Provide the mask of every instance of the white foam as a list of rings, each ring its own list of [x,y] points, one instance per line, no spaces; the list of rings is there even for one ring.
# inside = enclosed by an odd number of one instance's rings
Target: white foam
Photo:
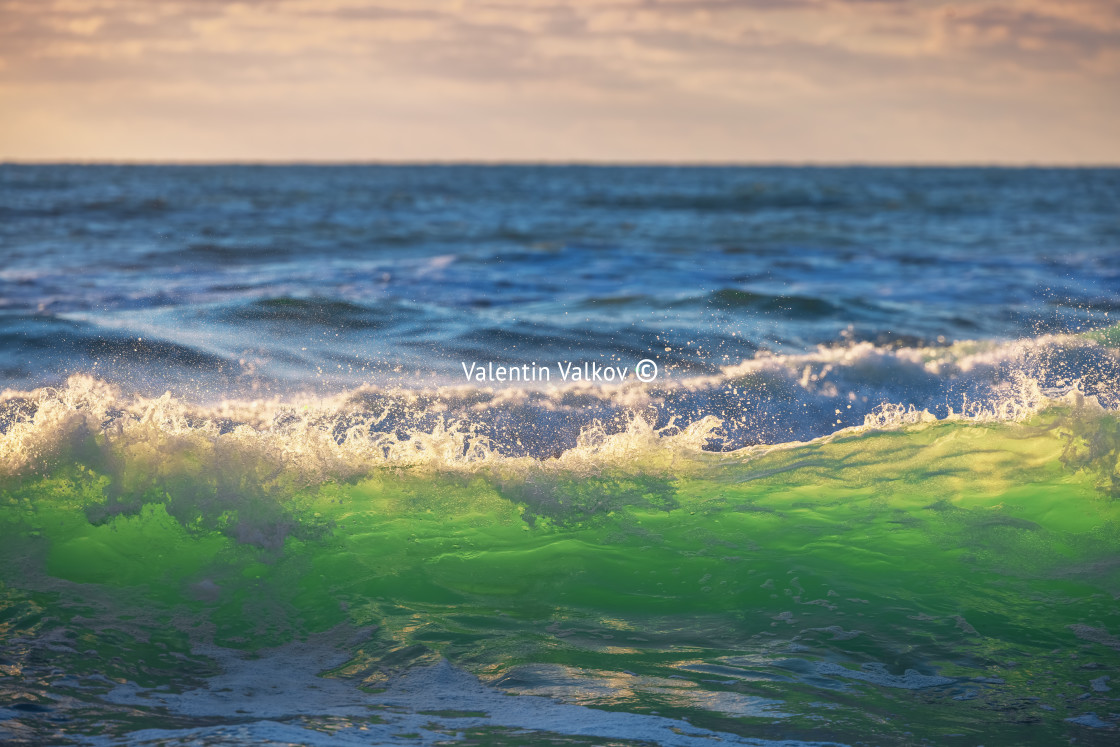
[[[412,389],[365,386],[327,398],[299,394],[283,400],[226,400],[203,405],[166,394],[155,398],[126,394],[118,387],[84,374],[72,376],[63,387],[0,392],[0,476],[40,471],[76,453],[93,467],[132,462],[139,472],[156,476],[202,464],[201,478],[218,479],[227,472],[236,485],[245,473],[272,474],[282,471],[289,484],[310,484],[329,479],[348,479],[387,467],[440,470],[527,469],[593,473],[609,466],[679,473],[704,449],[789,444],[853,431],[902,427],[947,417],[980,422],[1022,420],[1055,403],[1098,410],[1120,405],[1120,364],[1115,351],[1087,337],[1050,336],[1009,343],[961,343],[945,348],[882,348],[866,343],[796,355],[760,355],[713,376],[611,386],[580,384],[533,390],[458,386]]]

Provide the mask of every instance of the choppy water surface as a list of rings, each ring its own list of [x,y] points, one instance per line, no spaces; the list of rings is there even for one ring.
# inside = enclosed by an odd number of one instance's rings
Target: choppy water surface
[[[285,391],[314,384],[331,391],[376,380],[461,379],[460,360],[552,361],[647,357],[685,372],[711,372],[761,351],[798,352],[847,340],[913,345],[965,339],[1014,338],[1095,321],[1116,310],[1120,276],[1120,170],[837,169],[465,167],[0,167],[0,220],[3,375],[11,382],[56,383],[65,371],[121,373],[158,391],[170,382],[193,382],[212,395],[263,387]]]
[[[1120,358],[1120,171],[1094,170],[423,167],[0,167],[0,740],[17,744],[873,744],[1115,744],[1120,722]],[[654,358],[662,371],[656,382],[496,384],[465,380],[461,363],[623,365]]]

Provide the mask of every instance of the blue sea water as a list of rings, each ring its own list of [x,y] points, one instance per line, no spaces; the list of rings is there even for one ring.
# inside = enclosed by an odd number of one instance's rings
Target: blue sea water
[[[863,340],[914,347],[964,339],[1009,339],[1105,322],[1120,309],[1120,171],[1114,169],[549,167],[543,166],[40,166],[0,165],[0,380],[20,386],[57,382],[69,372],[96,370],[154,391],[188,383],[201,391],[332,389],[391,379],[407,385],[462,379],[460,361],[638,360],[653,355],[669,373],[710,373],[762,351],[793,352]]]

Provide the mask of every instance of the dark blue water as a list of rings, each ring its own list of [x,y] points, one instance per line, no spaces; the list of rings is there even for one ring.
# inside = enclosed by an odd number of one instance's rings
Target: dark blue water
[[[185,386],[213,394],[246,391],[336,390],[367,382],[462,381],[461,361],[635,360],[654,356],[669,375],[710,373],[763,351],[794,352],[867,340],[883,345],[934,346],[964,339],[1008,339],[1107,324],[1120,310],[1120,169],[759,168],[394,166],[312,167],[20,166],[0,165],[0,383],[7,386],[51,385],[80,370],[154,391]]]

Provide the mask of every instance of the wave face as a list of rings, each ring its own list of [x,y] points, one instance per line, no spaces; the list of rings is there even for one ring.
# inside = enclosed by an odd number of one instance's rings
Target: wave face
[[[16,744],[607,745],[1113,745],[1120,727],[1120,357],[1117,170],[0,167],[0,633],[0,742]],[[461,362],[632,364],[649,356],[663,371],[656,381],[485,383],[465,379]]]
[[[102,733],[100,744],[180,744],[176,740],[380,744],[462,737],[469,743],[705,744],[716,738],[735,744],[907,744],[914,733],[931,740],[983,739],[985,744],[1107,743],[1116,734],[1109,696],[1119,663],[1120,421],[1115,406],[1120,377],[1099,376],[1092,396],[1074,386],[1045,390],[1025,374],[944,416],[903,404],[879,406],[857,425],[808,441],[727,448],[736,429],[711,415],[689,418],[697,403],[766,373],[810,370],[825,364],[769,356],[729,367],[718,376],[681,380],[679,394],[576,388],[506,395],[460,387],[424,391],[363,388],[327,399],[226,401],[212,406],[126,394],[104,381],[77,375],[60,388],[5,392],[1,401],[0,618],[6,632],[3,727],[11,739],[31,742]],[[964,379],[983,367],[1047,361],[1097,366],[1120,357],[1115,327],[1094,334],[954,352],[855,347],[827,364],[873,383],[873,367],[917,366],[929,376]],[[525,447],[520,433],[579,427],[572,446],[546,455]],[[573,415],[628,406],[630,417],[613,427]],[[505,429],[485,431],[494,410],[507,420]],[[568,407],[568,421],[543,419]]]

